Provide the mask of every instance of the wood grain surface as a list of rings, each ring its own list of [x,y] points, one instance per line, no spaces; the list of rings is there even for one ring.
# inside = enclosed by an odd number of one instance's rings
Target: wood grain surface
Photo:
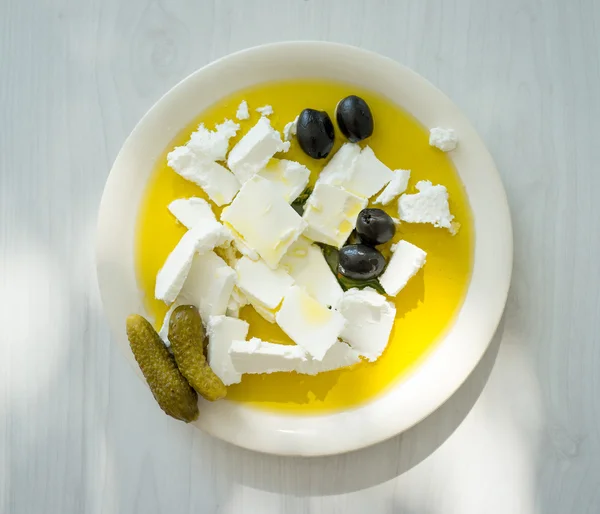
[[[600,1],[587,0],[0,0],[0,512],[9,514],[192,513],[249,514],[596,514],[600,512],[600,140]],[[494,155],[508,192],[515,228],[515,273],[504,322],[483,362],[461,389],[443,408],[406,434],[366,450],[333,458],[295,459],[265,456],[234,448],[164,416],[113,345],[98,299],[93,258],[96,213],[106,175],[123,141],[140,117],[170,86],[209,61],[248,46],[287,39],[320,39],[349,43],[380,52],[413,68],[445,91],[474,123]]]

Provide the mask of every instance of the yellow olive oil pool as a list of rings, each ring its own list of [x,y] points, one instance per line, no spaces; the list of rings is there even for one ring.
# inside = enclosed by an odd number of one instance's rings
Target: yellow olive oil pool
[[[380,394],[416,366],[449,328],[460,308],[468,287],[472,267],[474,239],[473,225],[466,192],[448,157],[442,152],[428,145],[428,131],[408,114],[387,99],[347,84],[318,81],[299,81],[266,84],[242,91],[222,100],[200,115],[175,138],[159,159],[147,187],[139,215],[136,246],[136,263],[138,279],[148,311],[159,328],[168,306],[154,298],[155,276],[185,231],[166,208],[173,199],[195,196],[206,197],[199,187],[181,178],[167,166],[166,155],[173,147],[184,144],[201,121],[210,129],[227,118],[234,119],[239,102],[246,100],[250,108],[251,118],[240,122],[241,129],[231,146],[260,118],[255,108],[268,104],[273,106],[272,125],[280,131],[306,107],[327,111],[334,121],[334,108],[340,99],[352,94],[362,96],[370,106],[375,122],[374,134],[367,141],[379,159],[392,169],[411,169],[408,193],[415,192],[414,187],[419,180],[429,180],[434,184],[443,184],[448,189],[451,211],[461,228],[454,237],[448,231],[427,225],[400,224],[393,241],[404,239],[427,251],[427,261],[424,267],[395,298],[397,315],[388,348],[375,363],[362,362],[353,367],[312,376],[284,373],[265,375],[245,375],[241,383],[228,387],[228,400],[250,404],[258,408],[306,414],[344,409],[364,403]],[[270,324],[248,306],[241,310],[241,317],[250,323],[249,337],[256,337],[275,343],[294,344],[276,324]],[[314,160],[304,154],[294,139],[290,151],[283,157],[301,162],[311,170],[311,183],[345,140],[336,126],[336,143],[328,160]],[[390,216],[397,217],[397,200],[385,207]]]

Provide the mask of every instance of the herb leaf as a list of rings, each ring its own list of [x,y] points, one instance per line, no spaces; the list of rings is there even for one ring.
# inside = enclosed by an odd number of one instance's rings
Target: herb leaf
[[[291,205],[298,214],[302,216],[304,212],[304,206],[312,192],[312,188],[306,188],[294,201]]]

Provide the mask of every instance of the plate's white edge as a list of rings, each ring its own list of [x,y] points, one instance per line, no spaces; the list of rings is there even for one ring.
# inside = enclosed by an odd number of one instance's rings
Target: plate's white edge
[[[422,77],[392,60],[371,52],[341,44],[316,42],[291,42],[272,44],[241,51],[213,62],[182,81],[162,97],[135,127],[116,159],[112,170],[127,166],[130,154],[134,151],[138,134],[151,118],[161,118],[165,100],[178,94],[181,88],[190,87],[208,70],[230,65],[234,61],[262,60],[271,52],[289,55],[309,49],[315,55],[336,54],[339,59],[368,61],[371,66],[383,67],[418,83],[422,93],[434,104],[430,112],[443,112],[449,123],[458,130],[461,141],[469,140],[469,147],[477,146],[477,163],[486,173],[487,186],[497,191],[497,209],[495,218],[485,220],[485,230],[493,231],[503,243],[500,255],[496,251],[496,261],[501,265],[496,270],[495,284],[497,292],[488,308],[488,322],[480,334],[487,342],[475,346],[457,362],[448,367],[435,390],[412,407],[414,415],[409,423],[393,423],[390,419],[363,434],[365,438],[327,438],[326,446],[319,444],[316,434],[293,433],[292,439],[280,441],[267,435],[250,441],[236,433],[223,433],[222,418],[240,418],[245,425],[248,418],[264,417],[285,418],[292,420],[326,418],[349,414],[362,408],[331,415],[308,417],[300,417],[266,413],[240,406],[233,409],[224,409],[232,402],[202,403],[204,411],[212,411],[216,416],[202,416],[199,425],[210,433],[238,445],[254,450],[285,455],[328,455],[358,449],[384,440],[409,428],[430,414],[445,402],[461,385],[480,360],[491,340],[501,318],[508,293],[512,268],[512,230],[508,205],[499,175],[485,146],[470,124],[445,95]],[[114,263],[110,262],[111,244],[115,228],[106,212],[116,189],[134,186],[127,183],[124,177],[111,172],[107,181],[99,212],[97,253],[99,282],[103,303],[107,301],[106,277],[115,274]],[[123,276],[135,276],[131,261],[120,271]],[[124,330],[119,330],[109,315],[112,327],[122,344]],[[418,385],[420,373],[413,373],[404,380]],[[455,161],[465,157],[462,145],[451,157]],[[431,360],[435,354],[444,352],[441,342],[426,360]],[[444,120],[419,120],[426,125],[443,124]],[[139,377],[143,379],[130,353],[125,352]],[[172,138],[180,127],[166,127]],[[476,239],[482,231],[476,220]],[[141,296],[137,310],[143,312]],[[210,420],[220,420],[216,427]],[[476,263],[479,250],[476,242]],[[461,321],[460,313],[454,325]],[[231,92],[235,89],[223,92],[223,96]],[[198,114],[194,111],[189,118]]]

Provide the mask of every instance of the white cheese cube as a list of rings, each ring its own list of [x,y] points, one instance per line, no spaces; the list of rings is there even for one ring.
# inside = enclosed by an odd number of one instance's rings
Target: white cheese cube
[[[308,239],[301,237],[291,246],[280,262],[280,268],[288,272],[298,286],[302,287],[319,302],[327,306],[336,306],[341,298],[343,291],[337,280],[326,261],[321,249],[311,243]]]
[[[268,267],[262,260],[254,261],[246,257],[242,257],[238,262],[236,267],[237,277],[237,286],[245,295],[252,305],[257,300],[262,306],[272,310],[277,308],[285,295],[294,282],[288,273],[282,269],[278,269],[274,270]]]
[[[177,199],[171,202],[168,207],[169,211],[174,215],[177,220],[187,228],[191,229],[200,224],[206,222],[216,222],[216,219],[210,206],[204,199],[196,197],[192,197],[188,199]]]
[[[275,269],[288,248],[300,235],[306,227],[306,223],[298,214],[280,195],[276,187],[267,180],[257,176],[246,182],[233,202],[222,212],[221,219],[231,225],[234,230],[239,233],[245,242],[249,246],[260,255],[270,268]]]
[[[201,187],[216,205],[221,206],[230,203],[237,193],[240,187],[239,181],[231,172],[221,165],[194,151],[188,146],[176,147],[167,157],[169,166],[177,173],[185,179],[190,181]]]
[[[308,356],[306,362],[302,362],[299,367],[295,371],[302,374],[315,375],[319,373],[326,372],[354,365],[360,361],[359,353],[344,342],[337,341],[327,352],[321,361],[316,360]]]
[[[453,129],[447,129],[439,127],[435,127],[430,130],[429,144],[445,152],[448,152],[453,150],[457,147],[458,139]]]
[[[247,257],[253,260],[258,260],[260,257],[256,251],[249,247],[247,243],[239,233],[230,226],[228,228],[232,234],[233,240],[233,245],[237,251],[242,255]]]
[[[410,175],[410,170],[405,170],[399,169],[394,172],[394,177],[388,184],[377,198],[374,203],[385,205],[389,203],[395,198],[406,191]]]
[[[416,189],[420,192],[415,194],[405,194],[400,197],[398,203],[398,210],[400,219],[405,222],[412,223],[430,223],[439,228],[444,228],[452,230],[452,222],[454,217],[450,212],[448,200],[448,193],[444,185],[434,185],[429,181],[421,181],[416,184]]]
[[[240,309],[249,303],[247,297],[241,292],[237,286],[235,286],[227,306],[226,315],[230,317],[238,318],[239,316]]]
[[[352,231],[355,227],[359,212],[367,206],[368,201],[344,190],[337,186],[321,183],[316,185],[305,206],[303,217],[308,225],[305,235],[311,240],[321,242],[339,248],[343,245]]]
[[[268,118],[262,116],[257,123],[252,127],[232,149],[229,154],[227,162],[228,166],[242,184],[251,178],[259,171],[264,168],[272,157],[279,152],[286,152],[289,148],[289,142],[282,142],[281,137],[279,132],[273,129]]]
[[[253,338],[248,341],[240,340],[233,341],[229,353],[234,367],[237,372],[243,374],[257,374],[264,373],[268,374],[276,372],[290,372],[300,367],[303,363],[307,361],[306,352],[300,347],[296,345],[289,345],[275,344],[263,341],[257,338]]]
[[[342,187],[352,179],[355,167],[355,162],[361,151],[360,145],[353,143],[344,143],[322,170],[317,181],[317,185],[323,183]]]
[[[392,255],[384,272],[379,278],[379,282],[389,296],[395,296],[405,287],[407,283],[423,266],[426,261],[426,252],[414,245],[406,241],[402,240],[392,246]]]
[[[208,319],[207,330],[209,341],[207,352],[209,366],[222,381],[227,386],[241,381],[241,375],[234,367],[229,354],[230,349],[234,340],[245,340],[248,334],[249,326],[245,321],[225,316],[213,316]]]
[[[306,166],[294,161],[282,159],[272,159],[266,167],[257,174],[262,177],[270,181],[276,187],[280,194],[288,203],[292,203],[305,189],[308,183],[310,176],[310,171]]]
[[[244,99],[239,105],[236,114],[236,118],[239,120],[245,120],[250,118],[250,116],[247,102]]]
[[[266,105],[256,108],[257,109],[255,110],[263,116],[269,116],[273,114],[273,107],[270,105]]]
[[[205,324],[211,316],[225,315],[236,280],[236,272],[227,265],[225,261],[213,252],[209,252],[202,255],[195,255],[188,276],[177,299],[180,303],[193,305],[197,307]]]
[[[375,361],[384,351],[388,343],[391,331],[393,327],[396,311],[395,306],[374,290],[369,287],[362,290],[352,289],[346,291],[338,307],[346,322],[341,338],[360,354],[370,361]]]
[[[281,307],[276,316],[277,323],[290,338],[309,353],[314,359],[321,360],[337,340],[345,324],[343,316],[335,310],[329,309],[312,297],[302,288],[294,285],[285,296]]]
[[[191,134],[190,139],[186,145],[196,153],[200,154],[213,161],[223,161],[226,157],[229,145],[229,140],[235,136],[240,127],[240,125],[230,120],[226,119],[223,123],[216,126],[214,131],[208,130],[202,122],[196,131]]]
[[[297,124],[299,117],[300,116],[296,116],[296,118],[292,121],[287,123],[284,128],[283,132],[285,141],[291,141],[292,137],[296,135],[297,131]]]

